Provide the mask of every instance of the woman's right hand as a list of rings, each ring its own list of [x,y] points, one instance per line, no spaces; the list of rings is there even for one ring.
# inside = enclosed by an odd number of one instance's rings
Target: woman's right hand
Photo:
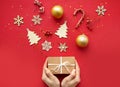
[[[78,64],[76,60],[76,69],[73,70],[70,75],[66,77],[62,80],[61,85],[63,87],[76,87],[80,82],[80,69]]]

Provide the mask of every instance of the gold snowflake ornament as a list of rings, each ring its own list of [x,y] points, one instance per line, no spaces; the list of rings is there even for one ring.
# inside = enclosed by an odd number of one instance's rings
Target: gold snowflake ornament
[[[60,46],[58,47],[60,50],[60,52],[64,52],[62,51],[66,52],[66,49],[69,47],[65,45],[67,44],[66,43],[62,43],[64,44],[60,43]]]
[[[40,24],[40,23],[42,19],[41,17],[40,19],[40,15],[33,15],[33,19],[32,20],[34,24],[35,25]]]
[[[99,14],[97,15],[104,15],[107,10],[108,9],[105,9],[103,5],[102,6],[98,6],[97,10],[95,11]]]
[[[16,18],[14,18],[14,24],[17,24],[19,26],[24,23],[23,21],[23,17],[20,17],[18,14]]]

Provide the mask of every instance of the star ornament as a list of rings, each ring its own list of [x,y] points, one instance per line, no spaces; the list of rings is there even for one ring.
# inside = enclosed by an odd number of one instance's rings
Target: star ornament
[[[65,45],[67,44],[65,43],[62,44],[61,42],[58,48],[60,49],[60,52],[64,52],[62,51],[66,52],[66,49],[69,47]]]
[[[42,50],[48,51],[52,48],[51,44],[52,43],[45,40],[42,44]]]
[[[102,6],[98,6],[97,10],[96,11],[100,17],[101,14],[103,16],[107,10],[108,9],[105,9],[103,5]]]
[[[35,25],[40,24],[40,23],[42,19],[41,17],[40,19],[40,15],[33,15],[33,17],[32,21],[34,24]]]
[[[23,17],[20,17],[18,14],[16,18],[14,18],[14,24],[17,24],[19,26],[24,23],[23,21]]]

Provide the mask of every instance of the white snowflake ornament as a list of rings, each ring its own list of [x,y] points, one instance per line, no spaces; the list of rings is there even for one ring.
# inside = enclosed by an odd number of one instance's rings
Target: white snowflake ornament
[[[69,47],[65,45],[67,44],[66,43],[62,43],[64,44],[60,43],[60,46],[58,47],[60,50],[60,52],[64,52],[62,51],[66,52],[66,49]]]
[[[60,26],[60,29],[59,27],[55,34],[58,36],[60,37],[58,38],[67,38],[67,34],[68,30],[66,29],[68,29],[67,25],[67,21],[65,21],[63,25]]]
[[[99,14],[97,15],[104,15],[107,10],[105,9],[103,5],[102,6],[98,6],[97,10],[95,11]]]
[[[14,18],[14,24],[17,24],[19,26],[24,23],[23,21],[23,17],[20,17],[18,14],[16,18]]]
[[[33,17],[32,21],[34,24],[35,25],[40,24],[40,23],[42,19],[41,17],[40,19],[40,15],[33,15]]]
[[[45,40],[42,44],[42,50],[44,50],[48,51],[52,48],[51,44],[52,43]]]
[[[42,38],[40,37],[35,33],[33,32],[35,31],[30,31],[27,27],[28,34],[27,34],[30,44],[30,45],[37,44],[40,39]]]

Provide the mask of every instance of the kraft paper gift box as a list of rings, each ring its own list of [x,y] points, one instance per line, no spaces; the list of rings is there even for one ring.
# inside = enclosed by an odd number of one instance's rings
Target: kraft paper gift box
[[[73,69],[75,69],[76,65],[75,64],[75,57],[69,56],[71,57],[67,56],[69,57],[50,57],[46,58],[49,60],[47,60],[48,62],[48,69],[54,74],[70,74]]]

